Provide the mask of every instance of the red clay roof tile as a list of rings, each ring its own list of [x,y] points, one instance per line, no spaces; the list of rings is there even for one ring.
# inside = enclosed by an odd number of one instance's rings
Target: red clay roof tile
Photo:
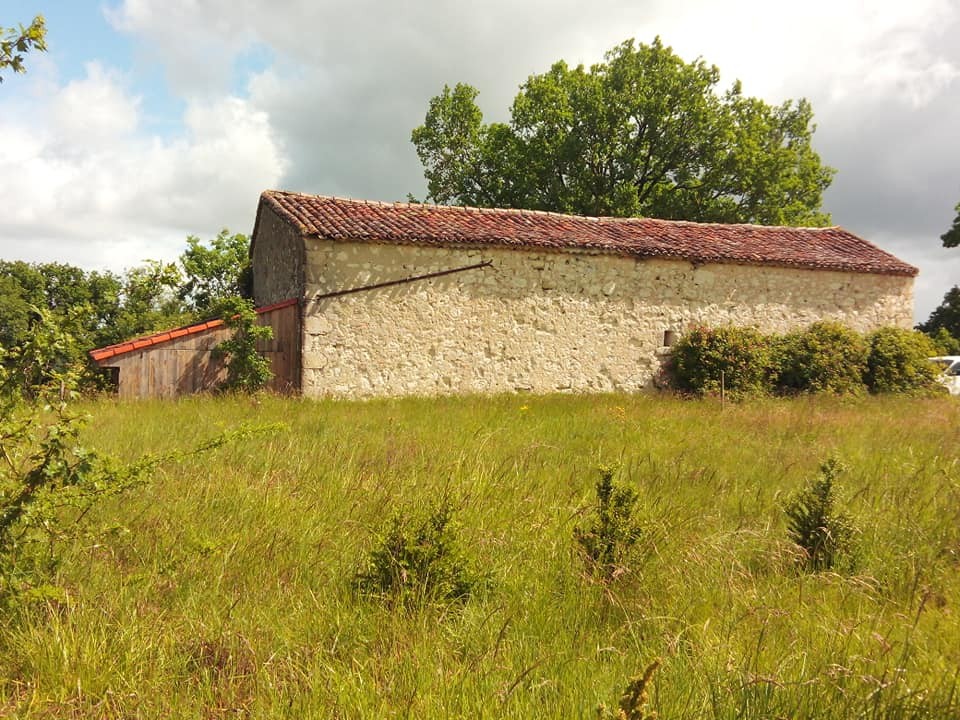
[[[642,258],[669,258],[701,263],[727,263],[792,267],[909,276],[915,276],[919,270],[840,227],[816,228],[781,227],[740,224],[713,224],[640,218],[582,217],[539,211],[372,202],[267,190],[260,198],[304,234],[336,240],[443,246],[486,246],[596,252]]]
[[[147,336],[89,351],[89,356],[96,362],[104,360],[139,349],[162,344],[171,340],[205,331],[223,325],[223,320],[215,319],[167,331],[163,331]],[[280,309],[297,304],[297,298],[283,301],[255,309],[258,314]]]

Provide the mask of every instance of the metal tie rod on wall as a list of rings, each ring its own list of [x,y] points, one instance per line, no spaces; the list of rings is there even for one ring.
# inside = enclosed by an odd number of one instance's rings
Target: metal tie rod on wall
[[[492,265],[492,261],[488,260],[483,262],[475,264],[394,280],[325,293],[319,293],[312,298],[313,302],[324,299],[337,297],[350,294],[393,286],[452,274],[487,267]]]

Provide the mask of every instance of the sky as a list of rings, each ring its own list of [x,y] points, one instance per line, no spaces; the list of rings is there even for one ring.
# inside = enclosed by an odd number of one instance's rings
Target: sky
[[[504,121],[520,83],[559,60],[590,65],[627,37],[648,43],[658,36],[688,62],[699,57],[720,68],[722,88],[742,80],[743,92],[776,104],[803,96],[812,102],[817,126],[813,146],[837,173],[823,203],[835,222],[919,267],[915,317],[922,322],[953,285],[960,284],[960,249],[943,249],[939,237],[951,226],[960,189],[960,0],[807,0],[802,4],[759,0],[489,0],[482,3],[430,0],[0,0],[0,26],[27,25],[37,13],[46,16],[48,52],[28,54],[26,75],[4,73],[0,91],[0,257],[121,271],[148,259],[173,260],[185,247],[187,234],[211,239],[221,228],[251,233],[259,194],[267,188],[386,201],[425,196],[425,180],[409,134],[443,86],[465,81],[479,89],[478,102],[487,121]]]

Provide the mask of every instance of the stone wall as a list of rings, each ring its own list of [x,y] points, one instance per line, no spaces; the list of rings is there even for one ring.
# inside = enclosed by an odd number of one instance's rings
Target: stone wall
[[[255,242],[252,248],[252,263],[254,270],[254,296],[257,306],[263,306],[303,297],[305,291],[303,283],[304,273],[304,246],[300,233],[288,223],[281,220],[268,205],[261,204],[254,236],[263,238],[263,242]]]
[[[682,332],[695,323],[715,326],[730,323],[753,325],[765,332],[783,332],[825,318],[836,318],[863,332],[884,325],[912,326],[912,277],[732,265],[693,266],[688,262],[573,253],[429,248],[306,239],[306,288],[303,333],[303,391],[306,395],[356,397],[376,395],[572,391],[581,392],[634,391],[651,386],[662,364],[666,331]],[[488,261],[493,265],[442,277],[314,301],[317,295]]]

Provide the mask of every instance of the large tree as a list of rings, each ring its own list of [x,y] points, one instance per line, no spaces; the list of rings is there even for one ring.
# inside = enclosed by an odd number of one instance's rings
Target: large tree
[[[944,247],[956,247],[960,246],[960,203],[959,201],[955,208],[958,216],[954,219],[952,227],[945,233],[941,237],[942,242]]]
[[[589,215],[644,216],[705,221],[823,226],[830,218],[820,208],[823,191],[829,186],[834,170],[823,165],[811,145],[812,109],[806,99],[774,106],[743,94],[739,82],[718,95],[719,70],[699,59],[687,64],[657,38],[649,46],[628,40],[607,53],[605,62],[587,69],[558,62],[546,73],[529,77],[512,103],[510,123],[485,123],[475,100],[479,91],[463,83],[448,87],[430,101],[424,124],[413,130],[412,139],[425,169],[429,198],[440,203],[539,209]]]
[[[201,317],[213,317],[221,314],[223,303],[229,298],[251,296],[252,272],[249,251],[249,238],[243,234],[230,234],[229,229],[224,229],[206,245],[197,236],[187,236],[188,247],[179,257],[184,277],[179,293],[180,298],[187,302],[192,311]]]
[[[31,50],[46,51],[46,32],[45,21],[42,15],[37,15],[28,28],[21,25],[17,28],[7,28],[0,26],[0,71],[10,68],[16,73],[25,73],[24,55]],[[0,83],[3,79],[0,74]]]
[[[953,338],[960,339],[960,286],[955,286],[946,293],[940,306],[934,309],[927,321],[917,327],[928,334],[933,335],[942,329],[947,331]]]

